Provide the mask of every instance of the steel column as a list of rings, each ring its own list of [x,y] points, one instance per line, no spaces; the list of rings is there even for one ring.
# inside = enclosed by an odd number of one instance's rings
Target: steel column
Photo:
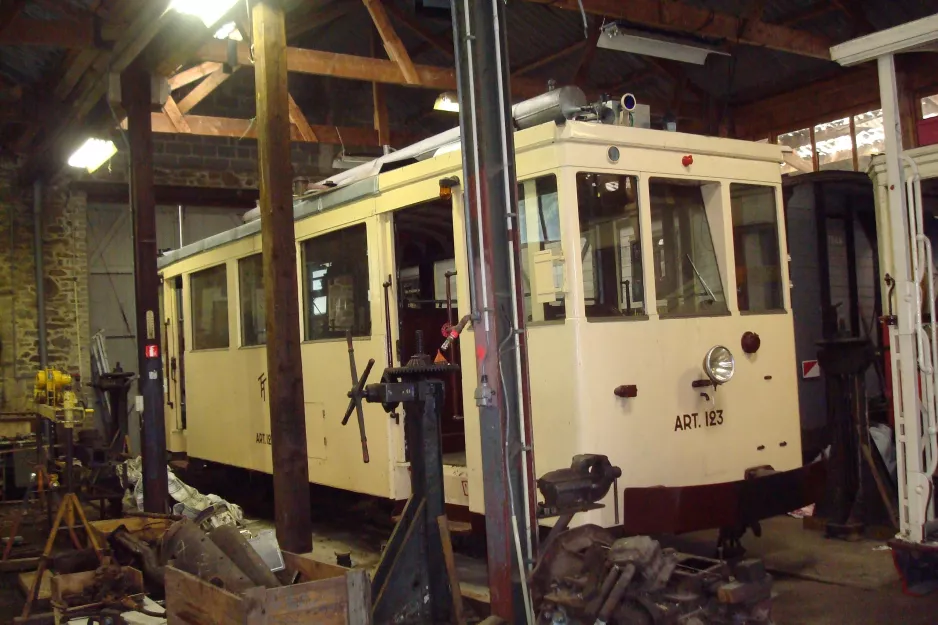
[[[301,354],[295,235],[294,231],[285,24],[282,4],[275,0],[260,0],[252,10],[260,202],[267,341],[267,363],[276,527],[281,548],[296,553],[304,553],[312,550],[307,445]]]
[[[150,74],[135,64],[121,75],[122,103],[127,114],[130,151],[130,195],[133,221],[137,344],[138,350],[139,392],[143,399],[142,430],[141,435],[143,463],[144,495],[145,511],[162,513],[166,511],[168,494],[160,335],[159,328],[159,277],[157,271],[157,245],[155,199],[153,182]]]
[[[533,493],[530,446],[531,436],[524,336],[523,298],[517,294],[521,283],[516,188],[504,6],[499,0],[452,0],[454,35],[459,92],[467,234],[470,266],[470,283],[479,385],[475,394],[479,408],[486,517],[488,569],[492,614],[512,622],[526,621],[523,587],[524,572],[519,564],[531,557],[532,507],[529,500]]]

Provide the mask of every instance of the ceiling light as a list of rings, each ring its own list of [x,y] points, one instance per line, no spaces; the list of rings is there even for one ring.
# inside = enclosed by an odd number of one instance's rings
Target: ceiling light
[[[222,25],[214,34],[214,38],[221,40],[225,40],[229,39],[237,41],[242,41],[243,39],[240,31],[233,20]]]
[[[457,96],[454,92],[443,92],[436,100],[434,106],[434,110],[459,113],[459,104]]]
[[[172,0],[170,7],[180,13],[197,16],[209,29],[216,24],[232,6],[234,6],[237,0]]]
[[[615,21],[603,27],[603,31],[598,41],[597,47],[673,60],[700,65],[704,64],[709,53],[730,56],[728,53],[706,46],[681,42],[657,35],[622,28]]]
[[[73,167],[86,169],[89,173],[93,172],[110,159],[117,151],[114,141],[90,138],[85,143],[74,152],[68,160],[68,164]]]

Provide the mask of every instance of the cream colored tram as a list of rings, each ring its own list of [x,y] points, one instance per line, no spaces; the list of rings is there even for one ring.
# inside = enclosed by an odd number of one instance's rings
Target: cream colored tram
[[[624,471],[616,489],[634,514],[686,505],[687,487],[739,483],[757,466],[765,473],[798,470],[802,466],[795,358],[780,177],[781,149],[774,145],[577,121],[521,129],[515,136],[536,474],[568,466],[575,453],[605,454]],[[410,494],[402,425],[373,404],[364,406],[372,462],[362,463],[357,428],[341,426],[350,379],[344,335],[351,329],[360,366],[369,358],[386,367],[389,345],[396,365],[412,354],[414,330],[422,328],[431,356],[442,341],[441,324],[469,312],[463,188],[442,199],[440,179],[462,176],[458,137],[448,132],[397,157],[392,156],[333,178],[334,189],[298,200],[295,204],[301,334],[310,482],[400,501]],[[164,354],[171,364],[166,391],[166,431],[169,449],[199,459],[265,472],[272,470],[267,397],[260,225],[256,221],[166,254],[161,260],[166,336]],[[472,400],[476,377],[471,326],[453,353],[463,372],[449,381],[443,421],[446,501],[483,513],[483,482],[478,414]],[[726,346],[736,361],[733,379],[717,387],[710,384],[701,363],[710,348]],[[610,492],[605,507],[581,518],[607,526],[624,522]],[[446,280],[451,280],[453,311],[446,307]],[[717,494],[713,506],[730,505]],[[647,509],[641,495],[651,493]]]

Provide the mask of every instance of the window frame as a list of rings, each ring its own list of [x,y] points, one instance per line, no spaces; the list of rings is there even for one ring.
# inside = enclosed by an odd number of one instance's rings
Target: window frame
[[[231,349],[231,296],[228,282],[229,276],[228,260],[191,271],[187,274],[184,283],[188,289],[191,342],[191,348],[186,349],[189,352],[223,351]],[[196,291],[193,287],[193,276],[223,267],[225,274],[226,326],[226,346],[199,347],[196,340],[197,334],[195,307],[196,301]]]
[[[780,186],[776,184],[736,180],[725,181],[727,196],[730,202],[729,207],[730,240],[732,247],[732,256],[734,275],[734,282],[735,310],[741,316],[787,314],[790,309],[790,304],[787,286],[789,282],[787,267],[788,259],[787,247],[783,247],[783,243],[787,246],[784,204],[784,199],[780,193]],[[740,286],[736,276],[736,248],[735,225],[733,218],[732,193],[733,185],[740,185],[746,187],[761,187],[771,191],[774,207],[775,234],[778,258],[780,307],[776,308],[755,311],[751,310],[742,310],[740,306]]]
[[[374,336],[374,327],[375,317],[373,308],[374,298],[372,256],[370,249],[370,238],[372,234],[372,229],[369,225],[368,220],[359,220],[340,224],[334,227],[317,232],[309,236],[296,240],[297,252],[301,310],[300,318],[302,338],[301,343],[315,343],[337,341],[346,341],[345,335],[310,338],[310,320],[308,312],[309,295],[307,285],[307,275],[306,244],[317,239],[359,227],[364,227],[366,283],[369,296],[367,301],[368,319],[368,332],[361,334],[353,331],[352,340],[368,340]]]
[[[628,169],[613,169],[606,167],[575,166],[570,169],[571,197],[570,201],[575,208],[574,216],[570,227],[576,231],[570,233],[577,244],[571,249],[577,250],[576,270],[574,279],[579,296],[577,302],[578,314],[589,323],[602,323],[648,321],[651,317],[648,305],[650,295],[654,294],[653,283],[649,283],[649,266],[646,250],[650,239],[647,231],[648,219],[646,212],[649,208],[648,203],[646,172]],[[639,228],[638,240],[641,253],[641,271],[644,293],[644,314],[591,317],[587,314],[586,293],[581,243],[582,237],[577,179],[580,174],[610,175],[633,178],[636,186],[637,215]]]
[[[562,267],[564,285],[569,285],[569,281],[567,274],[568,264],[566,253],[568,248],[566,244],[567,228],[565,224],[563,172],[558,169],[549,169],[532,174],[516,180],[519,206],[518,224],[520,229],[522,219],[520,203],[523,199],[526,203],[528,198],[524,198],[519,194],[524,192],[525,183],[535,183],[535,189],[534,201],[539,202],[540,197],[536,193],[536,185],[538,180],[552,176],[556,185],[559,237],[557,241],[560,245],[560,249],[563,260]],[[573,304],[569,286],[562,293],[564,311],[562,316],[555,319],[527,320],[527,311],[522,303],[522,309],[525,314],[525,327],[534,327],[565,324],[570,315],[570,311]],[[530,296],[532,312],[535,306],[545,306],[549,304],[538,304],[535,300],[535,295],[533,291],[529,294],[524,294],[525,300]],[[525,244],[521,242],[519,246],[519,254],[525,254],[525,249],[520,246]],[[519,233],[519,242],[523,236]],[[523,275],[523,263],[520,268]]]
[[[258,343],[246,344],[244,334],[244,314],[242,296],[241,267],[243,261],[257,257],[261,257],[261,281],[263,284],[263,262],[262,251],[256,251],[236,258],[235,257],[234,262],[237,272],[237,314],[238,346],[239,349],[251,349],[255,348],[266,347],[266,337],[264,342]],[[265,308],[265,325],[266,323],[266,306]]]

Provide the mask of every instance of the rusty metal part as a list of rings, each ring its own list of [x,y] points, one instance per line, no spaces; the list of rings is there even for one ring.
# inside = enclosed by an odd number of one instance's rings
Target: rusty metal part
[[[258,586],[263,586],[267,588],[276,588],[282,585],[259,555],[236,526],[225,525],[212,530],[209,534],[210,540],[224,552],[235,564],[243,572]]]
[[[622,475],[621,469],[612,465],[605,455],[585,454],[574,456],[570,467],[549,472],[537,480],[537,486],[545,500],[543,504],[539,504],[538,516],[542,518],[589,509],[606,495],[615,480]]]
[[[349,330],[346,337],[349,356],[352,386],[348,394],[350,401],[341,425],[345,426],[354,410],[357,414],[362,451],[363,462],[368,463],[370,462],[362,404],[363,391],[368,377],[375,362],[373,358],[369,360],[363,373],[360,378],[357,373],[352,334]]]
[[[733,482],[715,484],[679,487],[624,488],[623,501],[623,527],[627,534],[680,533],[712,528],[749,526],[760,520],[789,512],[820,500],[823,495],[826,475],[826,462],[818,461],[796,469]]]
[[[180,521],[171,526],[163,538],[161,548],[161,559],[163,563],[170,563],[175,567],[233,592],[242,592],[256,585],[198,526],[188,521]]]
[[[678,623],[694,623],[700,625],[752,625],[769,623],[772,580],[759,560],[743,560],[733,569],[723,561],[692,556],[661,548],[658,542],[646,536],[635,536],[612,541],[610,532],[596,526],[588,525],[565,531],[547,548],[531,579],[532,596],[540,622],[566,622],[572,625],[612,624],[619,625],[662,625]]]
[[[123,527],[114,530],[109,539],[134,555],[140,562],[141,569],[146,580],[152,584],[162,588],[165,580],[165,567],[160,564],[158,555],[149,545],[135,537]]]

